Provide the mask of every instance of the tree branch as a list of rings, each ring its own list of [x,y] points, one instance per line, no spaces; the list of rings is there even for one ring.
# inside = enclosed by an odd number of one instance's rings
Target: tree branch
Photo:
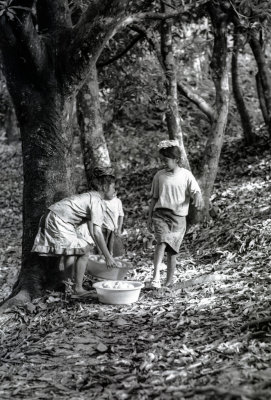
[[[130,2],[126,0],[92,0],[87,9],[82,15],[80,19],[73,29],[71,37],[72,37],[65,63],[66,85],[70,88],[75,85],[81,86],[87,78],[88,72],[92,65],[95,65],[101,53],[108,42],[114,35],[116,31],[137,21],[162,20],[184,16],[190,12],[183,7],[175,12],[164,13],[148,12],[131,14],[129,15],[125,14]],[[200,4],[208,3],[208,0],[199,0]]]
[[[208,118],[212,122],[215,117],[215,113],[211,106],[205,101],[202,97],[195,93],[181,82],[177,82],[177,87],[179,92],[198,107]],[[137,25],[134,25],[130,28],[138,32],[142,32],[145,36],[153,49],[159,61],[161,67],[165,76],[166,76],[166,71],[161,53],[160,48],[157,42],[154,37],[149,31],[144,28]]]
[[[211,123],[214,121],[215,117],[215,112],[211,106],[200,96],[194,92],[189,88],[181,82],[178,82],[177,85],[178,91],[189,100],[193,103],[207,116]]]
[[[97,63],[97,68],[102,68],[110,64],[124,56],[128,51],[132,48],[140,41],[145,38],[145,35],[142,33],[134,37],[131,41],[121,52],[117,54],[113,57],[106,61],[105,62]]]

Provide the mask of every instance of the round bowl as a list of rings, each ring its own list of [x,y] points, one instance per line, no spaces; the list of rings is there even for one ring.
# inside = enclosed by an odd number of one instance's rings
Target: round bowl
[[[129,304],[133,303],[137,301],[139,297],[141,288],[145,287],[143,283],[138,281],[112,281],[108,280],[108,281],[97,282],[92,285],[96,289],[99,301],[105,304]]]
[[[129,270],[133,268],[132,264],[127,261],[115,258],[119,266],[118,268],[109,268],[108,269],[103,257],[98,255],[90,255],[87,265],[86,272],[92,275],[93,277],[104,280],[122,280],[127,274]]]

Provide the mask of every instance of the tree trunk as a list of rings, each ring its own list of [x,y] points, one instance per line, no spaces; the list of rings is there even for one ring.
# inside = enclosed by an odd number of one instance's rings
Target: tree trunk
[[[246,106],[240,86],[239,80],[238,65],[238,56],[240,44],[240,36],[237,28],[235,26],[234,33],[234,43],[232,57],[232,69],[231,67],[232,75],[232,83],[233,93],[238,111],[240,116],[245,141],[248,145],[252,144],[256,141],[256,137],[253,131],[251,124],[250,116],[247,110]]]
[[[227,47],[227,28],[226,15],[225,19],[221,19],[221,11],[218,5],[209,5],[209,10],[214,32],[214,41],[211,65],[213,79],[216,91],[216,117],[212,124],[210,133],[207,140],[204,153],[201,169],[202,173],[200,177],[200,184],[202,191],[205,206],[202,217],[209,218],[209,206],[210,198],[216,177],[217,173],[221,149],[223,144],[224,134],[227,122],[229,103],[229,76],[230,59]]]
[[[179,142],[182,154],[182,163],[184,167],[190,170],[190,165],[186,153],[183,141],[183,137],[180,120],[178,105],[178,96],[176,72],[176,68],[175,64],[174,55],[172,35],[172,20],[166,20],[161,23],[161,51],[166,77],[165,83],[167,96],[167,103],[166,120],[170,139],[177,139]],[[162,12],[172,11],[172,8],[167,5],[163,2],[161,2]]]
[[[13,142],[18,141],[20,137],[20,133],[15,112],[13,105],[10,101],[7,106],[7,108],[5,116],[5,127],[7,142],[9,144]]]
[[[28,82],[29,75],[23,70],[22,74],[17,70],[24,68],[18,63],[14,63],[13,51],[5,48],[3,52],[4,64],[8,88],[14,104],[21,131],[23,158],[23,175],[24,179],[23,202],[23,229],[22,252],[22,268],[17,282],[14,287],[12,296],[16,295],[14,301],[19,300],[24,301],[34,297],[40,296],[43,290],[49,287],[58,287],[62,278],[58,267],[59,257],[40,257],[31,251],[41,215],[45,212],[47,207],[54,202],[55,197],[59,192],[67,194],[73,193],[73,185],[71,177],[72,167],[72,112],[74,99],[66,97],[60,90],[60,86],[53,74],[48,72],[48,80],[43,91],[43,84]]]
[[[103,131],[103,127],[101,115],[99,96],[99,89],[96,66],[91,69],[88,81],[80,90],[77,96],[77,116],[80,129],[80,135],[81,145],[87,180],[90,189],[92,186],[92,175],[93,167],[98,166],[110,166],[110,159]]]
[[[271,138],[271,81],[263,50],[255,32],[251,32],[250,35],[249,42],[257,64],[260,84],[256,85],[262,87],[262,93],[265,100],[265,106],[267,113],[267,119],[264,111],[262,109],[264,119],[267,120],[267,129]],[[260,92],[259,95],[260,98]]]
[[[17,122],[15,111],[6,86],[6,81],[2,72],[2,57],[0,57],[0,102],[2,107],[0,113],[0,130],[4,131],[6,138],[8,144],[15,141],[18,141],[20,137],[20,134]]]
[[[256,81],[257,90],[260,107],[265,124],[268,126],[268,113],[266,105],[265,98],[261,81],[261,78],[259,72],[257,72],[255,77]]]

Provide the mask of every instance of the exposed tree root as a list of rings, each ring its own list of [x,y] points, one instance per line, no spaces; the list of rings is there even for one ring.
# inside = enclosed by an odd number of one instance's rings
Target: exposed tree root
[[[31,301],[31,298],[29,292],[25,290],[21,290],[13,297],[8,298],[8,299],[1,304],[0,309],[0,313],[1,313],[15,306],[25,305],[27,303]]]

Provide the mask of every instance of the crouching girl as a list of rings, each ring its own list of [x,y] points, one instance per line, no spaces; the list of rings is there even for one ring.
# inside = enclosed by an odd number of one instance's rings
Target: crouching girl
[[[106,264],[109,268],[116,266],[114,258],[110,254],[106,245],[102,231],[102,226],[106,209],[104,201],[104,197],[113,198],[115,194],[115,177],[105,170],[96,171],[97,181],[97,191],[91,191],[81,194],[71,196],[57,202],[50,206],[45,214],[41,219],[38,232],[32,250],[42,256],[58,256],[64,258],[64,266],[66,271],[74,268],[74,293],[78,295],[84,295],[88,293],[83,288],[83,280],[91,248],[89,244],[82,236],[79,232],[78,227],[82,224],[86,222],[93,240],[99,247],[104,255]]]

